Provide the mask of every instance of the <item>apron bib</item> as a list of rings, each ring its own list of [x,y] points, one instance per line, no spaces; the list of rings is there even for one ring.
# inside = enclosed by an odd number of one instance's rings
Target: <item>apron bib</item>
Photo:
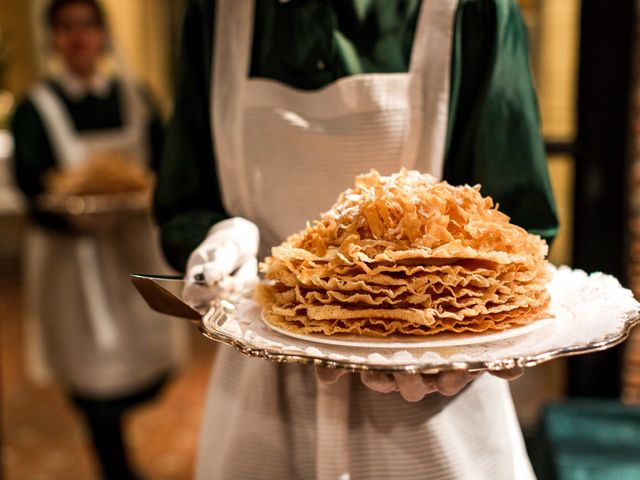
[[[449,82],[453,25],[458,0],[424,0],[420,11],[408,73],[353,75],[336,81],[319,90],[303,91],[269,79],[249,78],[254,4],[251,0],[217,0],[211,96],[212,135],[223,203],[228,214],[247,218],[258,225],[261,237],[260,256],[330,208],[340,192],[352,186],[355,176],[374,168],[386,175],[406,167],[442,178],[450,89]],[[523,458],[523,447],[502,428],[484,446],[464,441],[467,430],[460,424],[480,395],[495,401],[510,400],[505,383],[483,378],[454,401],[434,394],[415,404],[406,403],[398,394],[383,395],[372,392],[350,376],[342,377],[337,385],[315,387],[313,367],[273,364],[243,357],[228,348],[219,350],[206,409],[196,479],[249,478],[259,472],[263,478],[370,479],[394,478],[493,479],[531,478],[514,474],[512,457]],[[503,463],[491,478],[462,458],[469,453]],[[450,455],[437,448],[453,439],[459,443]],[[513,411],[498,411],[501,420],[516,423]],[[231,451],[246,451],[251,458],[242,460]],[[473,425],[476,438],[483,425]],[[393,431],[393,442],[384,440]]]
[[[28,234],[25,275],[29,323],[28,364],[37,381],[47,379],[45,365],[49,366],[57,379],[77,392],[96,397],[118,396],[143,387],[171,368],[178,355],[184,354],[184,327],[150,311],[129,285],[128,274],[134,271],[166,271],[149,216],[126,218],[111,233],[95,236],[71,235],[48,231],[34,226]],[[66,108],[47,84],[40,84],[31,93],[31,99],[40,114],[60,168],[73,168],[97,154],[122,153],[146,165],[150,161],[146,136],[148,114],[143,101],[128,80],[120,80],[122,100],[123,128],[78,134]]]
[[[456,1],[427,1],[421,11],[408,73],[355,75],[343,78],[317,91],[302,91],[272,80],[248,77],[252,37],[253,1],[222,1],[218,3],[217,17],[226,19],[216,25],[212,96],[212,130],[224,207],[231,216],[242,216],[257,224],[261,233],[261,255],[267,254],[271,248],[331,207],[340,192],[353,185],[354,177],[375,168],[385,175],[404,167],[430,173],[438,178],[442,175],[449,93],[449,68],[451,42],[442,42],[440,38],[450,35]],[[436,43],[440,48],[428,47]]]

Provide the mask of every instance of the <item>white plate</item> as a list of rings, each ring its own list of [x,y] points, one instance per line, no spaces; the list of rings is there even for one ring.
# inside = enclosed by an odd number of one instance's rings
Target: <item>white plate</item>
[[[272,324],[262,314],[262,321],[270,328],[283,335],[308,342],[337,346],[359,348],[403,349],[416,348],[439,348],[487,343],[511,338],[531,333],[551,324],[552,318],[542,319],[523,326],[511,328],[506,330],[477,333],[470,332],[464,333],[441,333],[428,337],[414,337],[395,335],[382,338],[371,337],[348,334],[339,334],[328,336],[321,334],[301,334],[289,331]]]

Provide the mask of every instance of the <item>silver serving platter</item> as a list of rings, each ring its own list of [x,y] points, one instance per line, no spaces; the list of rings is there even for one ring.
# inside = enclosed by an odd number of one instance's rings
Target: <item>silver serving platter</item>
[[[134,276],[133,281],[152,308],[162,312],[189,318],[196,324],[204,336],[214,341],[228,345],[245,355],[281,363],[294,363],[346,369],[350,371],[378,371],[382,372],[433,373],[455,370],[484,371],[496,371],[521,367],[530,367],[562,357],[596,352],[610,348],[624,341],[633,327],[640,323],[640,305],[629,290],[622,287],[615,278],[599,273],[588,275],[584,272],[563,267],[556,270],[548,287],[552,297],[551,311],[555,315],[544,328],[508,339],[442,348],[408,348],[400,349],[350,348],[294,338],[272,330],[263,322],[260,307],[249,299],[217,299],[203,316],[180,300],[181,283],[173,286],[173,292],[163,286],[163,279],[145,276]]]

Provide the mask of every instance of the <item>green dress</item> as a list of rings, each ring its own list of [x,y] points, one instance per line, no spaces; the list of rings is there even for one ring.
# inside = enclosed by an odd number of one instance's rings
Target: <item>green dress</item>
[[[526,30],[516,4],[511,0],[460,0],[455,19],[448,135],[443,178],[453,184],[482,184],[483,195],[491,195],[513,222],[551,241],[557,231],[558,223],[550,186],[535,94],[530,71]],[[257,0],[256,6],[250,75],[279,81],[299,89],[317,89],[347,75],[378,72],[405,72],[408,67],[420,4],[419,0],[336,0],[330,1],[296,0],[291,1]],[[176,94],[176,108],[167,136],[156,194],[156,214],[161,230],[163,251],[174,268],[183,270],[190,253],[203,239],[211,225],[226,217],[218,185],[209,116],[212,47],[215,1],[192,0],[186,12]]]

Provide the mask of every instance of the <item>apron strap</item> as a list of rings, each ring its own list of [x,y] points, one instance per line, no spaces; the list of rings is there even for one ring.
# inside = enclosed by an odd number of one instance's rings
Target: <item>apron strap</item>
[[[63,105],[60,99],[53,91],[49,85],[42,83],[34,88],[30,93],[30,97],[40,115],[43,122],[56,157],[58,161],[63,168],[70,168],[82,162],[86,154],[84,147],[76,141],[77,133],[67,110]]]
[[[215,107],[210,109],[213,145],[218,163],[217,168],[221,170],[220,178],[235,178],[234,171],[244,171],[244,156],[241,136],[236,133],[242,130],[242,113],[245,95],[246,80],[249,74],[253,30],[254,0],[218,0],[213,42],[213,63],[211,89],[211,102]],[[239,181],[234,185],[230,185],[225,182],[220,183],[222,198],[229,198],[224,191],[228,189],[238,189],[240,194],[233,197],[240,198],[241,205],[225,205],[227,211],[242,211],[247,216],[252,216],[246,182]],[[233,82],[218,82],[214,80],[224,77],[238,79]]]
[[[421,80],[424,125],[429,125],[421,132],[416,159],[420,159],[422,165],[430,164],[426,171],[440,179],[442,178],[448,126],[451,65],[455,16],[459,0],[423,0],[413,45],[409,71],[416,73]]]

